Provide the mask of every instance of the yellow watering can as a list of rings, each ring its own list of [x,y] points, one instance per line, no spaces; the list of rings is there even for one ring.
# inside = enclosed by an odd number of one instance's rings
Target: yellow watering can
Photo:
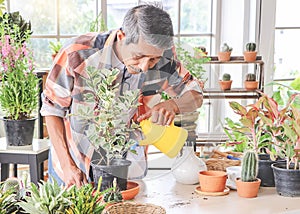
[[[166,126],[158,125],[153,123],[149,120],[144,120],[140,122],[140,123],[145,139],[144,139],[139,142],[139,145],[153,145],[162,152],[166,155],[171,158],[173,158],[176,156],[183,146],[188,136],[188,131],[180,127],[175,126],[173,122],[170,126]]]

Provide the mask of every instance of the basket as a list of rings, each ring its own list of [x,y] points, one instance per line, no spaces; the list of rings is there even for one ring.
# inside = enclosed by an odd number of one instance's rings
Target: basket
[[[215,170],[226,171],[226,168],[230,166],[240,166],[241,164],[241,160],[232,160],[213,152],[210,159],[205,160],[205,161],[208,170]],[[226,154],[231,155],[234,157],[236,157],[241,158],[243,154],[244,153],[238,152],[227,151]]]
[[[146,203],[145,204],[137,203],[126,202],[124,203],[120,203],[114,204],[110,206],[103,211],[103,214],[166,214],[166,210],[162,207],[157,205]]]

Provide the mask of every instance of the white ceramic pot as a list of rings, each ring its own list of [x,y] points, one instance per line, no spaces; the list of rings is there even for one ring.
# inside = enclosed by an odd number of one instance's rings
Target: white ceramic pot
[[[172,173],[175,178],[177,182],[184,184],[197,184],[199,181],[198,175],[200,171],[206,171],[207,169],[205,162],[200,158],[199,158],[195,155],[193,147],[189,146],[184,146],[181,151],[176,158],[176,159],[173,164],[171,169]]]
[[[240,178],[241,176],[241,166],[231,166],[226,168],[227,176],[226,186],[227,186],[231,189],[236,189],[236,184],[235,182],[236,178]]]

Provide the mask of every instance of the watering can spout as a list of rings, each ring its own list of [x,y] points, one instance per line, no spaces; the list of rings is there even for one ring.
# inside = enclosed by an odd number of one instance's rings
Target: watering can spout
[[[162,152],[169,157],[172,158],[176,157],[176,156],[183,146],[188,136],[188,131],[180,127],[175,126],[173,122],[170,126],[165,126],[159,125],[152,123],[148,118],[147,120],[143,120],[140,124],[145,138],[139,142],[139,145],[153,145]]]

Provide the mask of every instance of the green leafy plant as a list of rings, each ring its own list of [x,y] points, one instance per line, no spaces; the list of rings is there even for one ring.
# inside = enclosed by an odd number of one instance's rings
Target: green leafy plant
[[[102,182],[102,177],[100,177],[100,179],[98,183],[98,186],[96,190],[95,189],[92,185],[93,184],[88,184],[84,185],[79,188],[78,189],[75,185],[71,187],[68,191],[68,197],[69,197],[72,204],[70,206],[66,211],[66,214],[79,214],[88,213],[101,214],[105,207],[107,203],[101,202],[102,192],[100,192],[100,186]],[[110,191],[110,188],[105,191]]]
[[[50,179],[46,182],[42,180],[38,185],[31,183],[31,188],[28,189],[29,195],[25,196],[23,201],[17,203],[26,213],[45,214],[60,214],[65,213],[65,211],[72,203],[68,197],[67,190],[58,185],[58,184],[54,178],[52,182]]]
[[[178,42],[176,49],[176,53],[178,58],[182,63],[185,68],[190,72],[193,77],[199,80],[204,80],[204,75],[206,72],[206,71],[203,66],[203,65],[211,60],[209,57],[202,57],[200,58],[192,56],[189,51],[185,50]],[[197,55],[200,55],[201,50],[198,48],[194,48],[194,52],[196,53],[200,53]]]
[[[30,24],[26,23],[22,18],[16,20],[17,24],[11,22],[10,14],[4,14],[0,23],[1,46],[0,59],[2,70],[0,77],[2,79],[2,83],[0,87],[0,104],[8,119],[19,120],[30,118],[32,113],[36,108],[38,104],[38,77],[33,73],[34,69],[32,51],[27,44],[29,40],[31,32],[29,29]]]
[[[18,190],[16,190],[16,184],[14,181],[14,185],[8,185],[8,182],[4,181],[0,183],[0,214],[12,213],[17,209],[16,206],[17,201],[18,197],[17,196],[18,194]]]
[[[49,42],[49,46],[52,52],[52,54],[55,54],[53,55],[57,54],[62,47],[62,43],[59,41],[55,42],[51,41]]]
[[[244,155],[243,154],[242,162],[241,181],[246,182],[251,182],[256,181],[258,172],[258,157],[256,152],[254,151],[246,151]]]
[[[4,15],[3,14],[3,11],[6,10],[5,1],[6,0],[0,0],[0,16]]]
[[[97,16],[95,20],[90,23],[90,32],[103,32],[108,30],[103,17],[102,12],[100,12]]]
[[[256,49],[256,43],[247,43],[246,46],[246,51],[250,52],[254,52]]]
[[[223,43],[221,47],[220,46],[220,51],[223,52],[232,52],[233,48],[228,45],[227,43]]]
[[[104,68],[100,70],[90,67],[86,70],[89,78],[86,78],[86,82],[91,91],[83,96],[88,103],[95,103],[97,107],[95,110],[93,106],[86,106],[80,109],[77,116],[79,116],[87,121],[87,126],[86,133],[91,143],[102,158],[99,162],[104,161],[108,166],[112,159],[118,158],[122,158],[127,151],[136,152],[130,149],[136,142],[129,136],[133,131],[140,128],[140,126],[132,121],[129,125],[128,122],[129,121],[128,114],[129,110],[137,108],[139,104],[138,103],[139,90],[128,90],[123,92],[123,94],[116,96],[119,92],[119,84],[114,83],[119,71],[118,69],[109,70]],[[105,155],[101,154],[101,149],[105,150]]]

